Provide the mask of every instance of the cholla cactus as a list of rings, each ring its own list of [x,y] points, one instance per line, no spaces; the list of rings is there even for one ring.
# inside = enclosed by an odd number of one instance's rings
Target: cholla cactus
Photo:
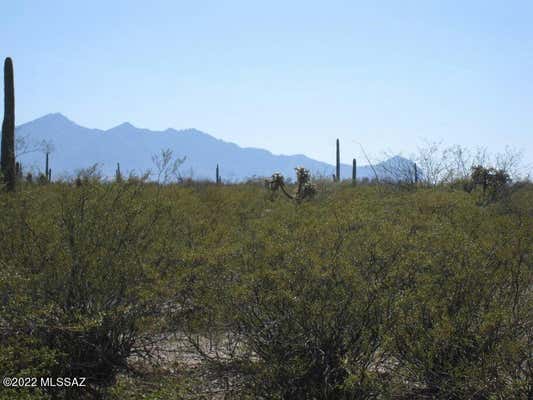
[[[265,180],[265,186],[273,193],[280,189],[289,199],[299,202],[307,198],[313,197],[316,192],[316,188],[310,183],[310,174],[308,170],[302,167],[295,168],[297,177],[297,192],[292,196],[287,190],[285,184],[283,175],[279,173],[274,173],[270,180]]]
[[[297,176],[297,180],[298,186],[295,198],[298,201],[304,200],[306,198],[311,198],[316,194],[316,190],[315,186],[311,184],[311,178],[310,174],[308,170],[302,167],[295,168]]]
[[[278,173],[274,173],[271,178],[271,180],[265,180],[265,186],[269,189],[273,191],[277,191],[280,187],[284,185],[284,178],[282,174]]]

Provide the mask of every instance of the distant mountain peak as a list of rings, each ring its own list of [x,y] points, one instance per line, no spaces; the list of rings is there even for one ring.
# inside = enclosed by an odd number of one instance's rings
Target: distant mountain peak
[[[50,130],[67,131],[71,129],[80,128],[80,126],[62,114],[60,113],[51,113],[43,116],[27,123],[23,125],[27,125],[35,127],[39,127],[39,129]]]
[[[50,113],[43,116],[33,121],[34,122],[38,122],[36,121],[43,122],[59,122],[64,123],[75,124],[74,122],[62,114],[58,112],[54,113]]]
[[[411,165],[415,163],[411,160],[400,155],[396,155],[388,159],[380,163],[381,164],[394,165]]]
[[[124,122],[110,129],[109,130],[109,131],[120,130],[124,130],[137,129],[136,127],[129,122]]]
[[[54,112],[56,113],[51,113],[47,114],[40,118],[46,119],[47,118],[51,118],[68,119],[66,116],[59,112]]]

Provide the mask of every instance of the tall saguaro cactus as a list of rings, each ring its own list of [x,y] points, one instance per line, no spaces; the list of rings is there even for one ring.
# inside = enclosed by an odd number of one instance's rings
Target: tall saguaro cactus
[[[15,163],[15,110],[14,87],[14,76],[12,58],[5,58],[4,69],[4,117],[2,127],[2,136],[1,149],[0,168],[4,176],[7,190],[14,190],[16,178]]]
[[[336,171],[335,178],[338,183],[340,180],[340,143],[338,138],[336,141]]]
[[[356,184],[357,174],[356,167],[357,169],[357,163],[355,158],[353,158],[352,171],[352,183],[355,187]]]
[[[115,173],[115,179],[116,183],[120,183],[124,180],[123,179],[120,167],[120,163],[117,162],[117,165]]]
[[[221,182],[219,167],[218,163],[216,166],[216,184],[220,184]]]
[[[49,179],[49,153],[47,150],[46,154],[45,165],[45,174],[48,181]]]

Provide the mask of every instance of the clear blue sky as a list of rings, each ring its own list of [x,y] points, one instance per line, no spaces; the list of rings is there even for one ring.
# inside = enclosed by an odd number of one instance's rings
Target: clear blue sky
[[[125,121],[151,129],[193,127],[241,145],[265,148],[279,154],[302,153],[324,161],[334,162],[334,139],[340,137],[344,162],[361,154],[357,141],[365,146],[368,153],[377,157],[384,151],[410,155],[424,139],[468,146],[486,145],[493,152],[507,145],[525,149],[526,162],[533,162],[533,1],[524,1],[320,1],[229,1],[45,0],[2,1],[0,24],[0,55],[14,58],[18,125],[50,112],[60,112],[84,126],[106,129]]]

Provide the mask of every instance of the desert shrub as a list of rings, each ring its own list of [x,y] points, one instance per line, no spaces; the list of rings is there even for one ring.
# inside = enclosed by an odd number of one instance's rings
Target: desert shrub
[[[253,217],[246,220],[235,220],[222,226],[234,226],[225,237],[233,245],[221,248],[192,270],[190,280],[195,280],[195,289],[187,302],[196,306],[191,313],[206,319],[196,318],[196,331],[218,324],[218,332],[228,331],[238,350],[217,362],[241,373],[248,391],[261,398],[370,398],[383,391],[378,366],[380,359],[379,351],[392,295],[387,289],[387,277],[397,248],[380,239],[373,247],[368,237],[372,224],[385,221],[383,215],[376,219],[365,210],[344,216],[333,215],[316,203],[295,205],[280,201],[257,214],[243,205],[245,214]],[[392,237],[398,232],[394,229],[386,229]],[[332,207],[339,206],[344,199],[338,199]]]
[[[532,228],[522,226],[515,219],[499,215],[492,209],[478,209],[469,198],[438,197],[420,199],[417,205],[422,215],[410,217],[413,228],[409,242],[410,252],[406,252],[404,260],[398,265],[399,295],[394,311],[396,322],[391,337],[391,354],[397,364],[394,373],[404,383],[402,391],[444,399],[487,399],[512,393],[514,398],[519,392],[525,399],[532,381],[528,377],[530,353],[527,349],[531,339],[528,329],[531,325],[531,263],[526,261],[532,244],[527,232]]]
[[[18,192],[0,194],[0,372],[6,375],[89,376],[92,391],[9,392],[5,395],[69,398],[207,398],[207,388],[229,387],[225,398],[316,399],[404,398],[477,399],[524,398],[532,397],[532,366],[533,200],[531,185],[506,185],[507,195],[479,206],[480,189],[467,193],[459,187],[443,186],[406,191],[378,184],[349,186],[320,182],[316,198],[298,205],[283,199],[270,199],[259,185],[172,184],[162,185],[131,178],[119,184],[89,178],[77,185],[57,182],[46,185],[21,185]],[[169,346],[186,346],[210,373],[198,373],[188,358],[172,364],[173,353],[165,362],[160,353]]]
[[[474,187],[481,187],[482,201],[485,203],[489,203],[500,199],[508,194],[508,184],[511,180],[509,175],[504,169],[487,168],[479,165],[472,167],[471,178]]]
[[[530,388],[531,264],[531,212],[526,191],[514,194],[504,210],[499,203],[490,207],[478,207],[475,195],[444,190],[420,190],[416,192],[400,192],[377,187],[343,188],[330,192],[329,197],[297,207],[282,201],[269,202],[245,188],[225,187],[224,191],[216,190],[193,194],[202,201],[186,207],[191,215],[179,217],[184,222],[178,229],[189,249],[190,259],[182,261],[183,271],[180,294],[191,338],[199,335],[212,336],[222,344],[228,344],[228,335],[233,348],[221,357],[197,348],[216,368],[237,371],[249,393],[260,398],[376,398],[398,395],[410,397],[455,398],[528,397]]]
[[[9,264],[2,262],[0,272],[0,376],[5,377],[32,377],[49,376],[51,372],[57,365],[58,353],[52,349],[32,334],[32,330],[42,319],[42,310],[36,310],[29,298],[23,295],[28,279]],[[1,386],[0,391],[0,400],[43,399],[48,398],[44,392],[38,388],[20,389]]]
[[[9,323],[8,329],[13,336],[18,329],[28,333],[31,338],[55,354],[55,365],[49,372],[55,376],[87,377],[95,396],[100,396],[103,389],[113,384],[116,373],[127,369],[130,355],[148,356],[146,344],[152,342],[151,336],[156,332],[164,302],[160,296],[162,290],[152,258],[151,247],[158,238],[157,222],[165,212],[163,205],[141,199],[139,185],[103,185],[89,181],[77,189],[66,185],[55,185],[53,190],[41,187],[39,192],[20,193],[10,201],[12,218],[1,225],[2,237],[6,239],[2,248],[1,259],[13,266],[26,280],[26,285],[19,285],[17,295],[26,299],[36,309],[31,316]],[[14,308],[20,305],[10,303]],[[12,313],[24,311],[15,309]]]

